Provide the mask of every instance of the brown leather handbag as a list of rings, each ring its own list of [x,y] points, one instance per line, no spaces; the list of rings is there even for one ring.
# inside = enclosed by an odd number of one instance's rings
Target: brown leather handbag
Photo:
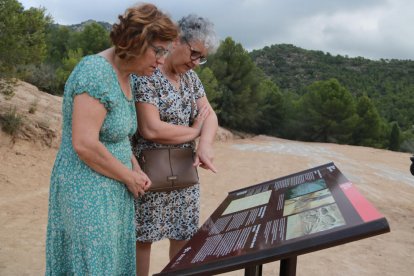
[[[141,168],[147,175],[150,179],[152,183],[150,187],[149,191],[154,192],[166,192],[179,189],[186,188],[199,183],[199,179],[197,169],[193,164],[194,162],[194,151],[190,148],[156,148],[150,149],[142,150],[138,161],[139,161]]]

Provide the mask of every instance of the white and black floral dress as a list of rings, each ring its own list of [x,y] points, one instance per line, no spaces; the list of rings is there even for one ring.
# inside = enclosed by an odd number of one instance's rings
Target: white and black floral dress
[[[198,184],[188,188],[169,192],[149,192],[135,200],[136,218],[136,235],[137,241],[146,242],[153,242],[167,238],[177,240],[188,240],[194,235],[198,228],[199,218],[199,202],[200,190]],[[132,83],[135,101],[152,104],[158,108],[161,120],[171,124],[189,126],[192,122],[193,117],[197,115],[197,108],[195,100],[205,96],[205,92],[201,82],[196,73],[192,70],[187,71],[181,78],[179,92],[161,73],[158,68],[151,77],[144,77],[132,76]],[[161,147],[186,147],[195,148],[194,142],[177,145],[170,145],[160,144],[146,140],[137,132],[131,141],[133,152],[138,159],[142,149]]]

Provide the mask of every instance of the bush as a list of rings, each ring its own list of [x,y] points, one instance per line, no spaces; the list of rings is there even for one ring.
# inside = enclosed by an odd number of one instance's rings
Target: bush
[[[2,125],[2,130],[12,136],[16,136],[20,130],[23,124],[23,116],[17,113],[16,108],[16,107],[12,108],[10,107],[9,111],[2,115],[0,117]]]
[[[51,64],[44,63],[39,66],[33,64],[20,67],[21,72],[22,70],[21,76],[22,80],[23,80],[36,86],[39,90],[44,91],[50,94],[57,95],[62,95],[62,91],[60,91],[60,85],[57,80],[55,70],[56,72],[56,68]]]
[[[35,98],[37,99],[34,99],[31,103],[28,111],[30,114],[34,114],[37,110],[39,99]]]
[[[0,80],[0,93],[4,95],[7,100],[11,99],[14,95],[14,87],[17,81],[16,79],[12,78],[3,78],[1,79]]]
[[[403,141],[403,142],[400,147],[400,151],[404,152],[413,153],[414,155],[414,139],[410,140],[407,140]]]
[[[402,137],[403,135],[402,142],[400,147],[400,151],[404,152],[408,152],[414,154],[414,125],[411,130],[408,130],[404,132],[403,133]]]

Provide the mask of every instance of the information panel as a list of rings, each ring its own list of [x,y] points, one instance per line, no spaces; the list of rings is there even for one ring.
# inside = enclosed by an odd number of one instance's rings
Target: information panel
[[[332,162],[318,167],[228,193],[227,197],[202,226],[195,235],[161,272],[155,275],[186,275],[215,274],[244,268],[250,266],[283,259],[384,233],[390,231],[387,221],[358,191],[352,182],[347,179]]]

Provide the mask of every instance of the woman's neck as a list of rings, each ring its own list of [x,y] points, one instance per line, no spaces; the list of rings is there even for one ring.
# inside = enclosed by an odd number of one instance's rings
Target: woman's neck
[[[120,58],[115,54],[115,51],[112,47],[112,51],[109,53],[110,55],[111,62],[115,70],[120,78],[125,79],[129,78],[129,76],[132,72],[129,71],[127,67],[127,61],[124,60]]]
[[[174,68],[170,62],[165,62],[160,68],[161,72],[168,78],[174,81],[179,81],[181,76]]]
[[[100,55],[107,59],[107,60],[112,66],[117,76],[119,84],[120,84],[121,88],[125,95],[129,98],[131,97],[131,93],[129,83],[129,77],[131,72],[126,69],[127,67],[127,61],[125,61],[119,58],[115,53],[115,49],[114,48],[110,48],[98,54]]]

